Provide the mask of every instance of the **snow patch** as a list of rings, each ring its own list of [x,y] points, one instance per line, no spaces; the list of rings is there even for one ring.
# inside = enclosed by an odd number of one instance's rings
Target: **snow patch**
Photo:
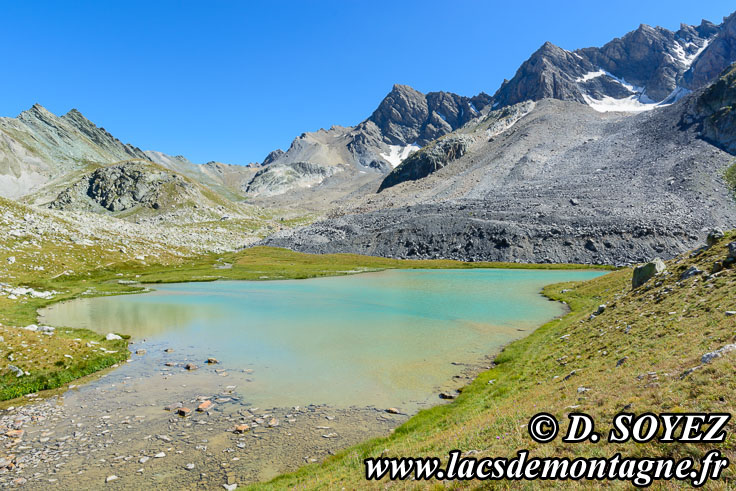
[[[586,73],[581,77],[579,77],[574,81],[579,82],[584,82],[594,78],[596,78],[600,76],[607,75],[607,74],[604,70],[600,69],[599,70],[591,72]]]
[[[654,108],[657,104],[645,103],[641,102],[638,95],[633,95],[629,97],[618,99],[609,96],[605,96],[601,99],[596,99],[584,94],[583,96],[587,104],[598,112],[640,112],[650,110]]]
[[[412,153],[419,150],[421,148],[415,143],[406,146],[394,145],[389,145],[390,150],[388,154],[380,153],[379,155],[385,160],[394,168],[395,168]]]
[[[650,110],[656,107],[661,107],[666,106],[675,102],[687,94],[688,90],[680,87],[676,88],[669,96],[662,101],[658,103],[647,96],[644,88],[629,83],[624,79],[603,70],[599,70],[595,72],[591,72],[575,80],[579,82],[587,80],[600,76],[606,76],[617,82],[630,91],[633,95],[623,98],[617,99],[609,96],[605,96],[601,99],[597,99],[585,94],[583,96],[587,104],[598,112],[640,112]]]
[[[710,42],[710,40],[706,40],[703,44],[694,54],[688,55],[685,51],[682,45],[678,41],[674,44],[673,48],[677,57],[676,59],[686,66],[686,67],[690,67],[695,59],[706,49]],[[693,44],[694,43],[687,43],[686,46]]]

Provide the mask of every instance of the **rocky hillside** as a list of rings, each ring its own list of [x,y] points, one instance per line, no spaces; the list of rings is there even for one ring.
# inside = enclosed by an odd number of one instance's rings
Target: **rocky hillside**
[[[0,196],[11,197],[19,197],[37,189],[51,180],[67,173],[83,169],[90,163],[108,163],[135,158],[146,158],[145,154],[136,147],[122,143],[103,129],[96,126],[75,110],[70,111],[62,117],[58,117],[37,104],[22,113],[16,118],[0,118]]]
[[[380,193],[367,195],[351,210],[300,230],[280,232],[264,243],[309,252],[350,252],[400,257],[538,262],[627,263],[642,261],[654,255],[671,257],[703,239],[703,227],[726,226],[736,221],[736,208],[721,174],[733,156],[702,140],[696,127],[680,124],[695,95],[677,104],[632,116],[620,113],[601,113],[578,103],[546,99],[516,112],[496,111],[443,139],[463,138],[465,148],[455,160],[439,151],[436,161],[418,153],[385,179]]]
[[[50,208],[61,209],[119,212],[132,210],[136,208],[148,208],[156,210],[182,203],[188,200],[200,203],[205,199],[201,192],[193,182],[181,176],[144,161],[131,161],[99,168],[84,176],[74,184],[63,191],[50,204]]]
[[[411,154],[427,143],[459,128],[468,122],[480,116],[490,103],[490,96],[482,93],[470,98],[451,93],[441,92],[422,93],[410,87],[396,84],[368,119],[353,127],[334,126],[327,130],[305,133],[296,138],[286,152],[279,150],[271,152],[262,163],[264,170],[259,171],[253,182],[244,183],[243,188],[249,196],[274,196],[326,183],[331,190],[341,189],[336,193],[339,198],[351,193],[365,183],[366,179],[358,174],[370,173],[376,178],[389,172]],[[326,180],[337,173],[342,173],[337,180]]]

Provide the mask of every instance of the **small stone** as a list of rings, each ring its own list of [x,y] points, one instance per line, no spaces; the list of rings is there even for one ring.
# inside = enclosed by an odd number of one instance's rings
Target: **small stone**
[[[442,392],[439,394],[439,398],[448,400],[455,399],[456,396],[455,395],[448,392]]]
[[[206,363],[211,364],[216,364],[220,362],[217,359],[213,358],[208,358],[206,361]]]
[[[395,408],[392,407],[387,409],[384,411],[391,414],[401,414],[399,410]]]
[[[202,412],[206,411],[213,407],[215,405],[209,400],[205,400],[197,407],[197,411]]]
[[[234,431],[237,433],[244,433],[250,430],[250,429],[249,425],[245,424],[240,424],[236,426],[235,427]]]
[[[164,352],[169,353],[173,352],[174,350],[172,348],[168,348],[164,350]]]
[[[135,354],[140,355],[142,355],[146,354],[146,350],[144,349],[138,349],[140,350],[136,350]]]
[[[183,367],[187,370],[196,370],[198,367],[195,365],[191,363],[188,363]]]
[[[107,477],[105,481],[107,483],[114,481],[118,479],[118,476],[115,475],[111,475]]]
[[[680,275],[680,279],[681,281],[689,278],[703,273],[704,272],[695,266],[690,266]]]
[[[115,340],[119,340],[123,339],[122,337],[116,334],[112,333],[108,333],[105,338],[106,340],[110,341]]]
[[[268,427],[276,427],[280,425],[280,423],[278,419],[276,418],[272,418],[268,423]]]
[[[185,468],[188,470],[193,470],[195,468],[195,464],[191,463],[189,463],[185,465]]]
[[[237,488],[237,484],[233,483],[235,484],[223,484],[222,487],[229,491],[233,491]]]
[[[154,458],[164,458],[166,456],[165,452],[160,452],[156,454],[155,453]]]
[[[139,463],[143,464],[147,462],[147,461],[151,459],[147,456],[145,456],[139,459]]]
[[[177,414],[183,417],[186,417],[190,415],[192,411],[191,410],[191,409],[184,407],[182,407],[177,409]]]
[[[736,311],[725,311],[725,315],[728,316],[732,316],[736,315]]]
[[[20,429],[15,429],[17,430],[11,430],[7,431],[5,435],[10,438],[14,438],[19,439],[23,437],[24,435],[24,430]]]

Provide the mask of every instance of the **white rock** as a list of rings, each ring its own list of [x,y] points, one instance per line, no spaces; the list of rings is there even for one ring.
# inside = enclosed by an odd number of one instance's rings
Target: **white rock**
[[[114,475],[111,475],[107,477],[105,482],[108,483],[114,481],[118,479],[118,476]]]
[[[113,340],[121,340],[122,338],[122,337],[116,334],[112,333],[108,333],[106,336],[106,340],[110,341]]]
[[[158,453],[153,457],[158,458],[162,458],[166,456],[167,455],[163,452],[160,452]]]

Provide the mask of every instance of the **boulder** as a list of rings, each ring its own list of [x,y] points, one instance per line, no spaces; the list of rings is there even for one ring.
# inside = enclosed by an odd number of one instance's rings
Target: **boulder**
[[[661,273],[666,270],[666,266],[662,260],[656,257],[654,260],[645,264],[638,266],[634,269],[632,280],[632,288],[635,289],[647,282],[650,279],[656,275]]]
[[[722,230],[718,228],[714,228],[716,229],[711,230],[708,235],[706,239],[706,242],[709,247],[713,245],[718,242],[718,241],[724,237],[724,234]]]

